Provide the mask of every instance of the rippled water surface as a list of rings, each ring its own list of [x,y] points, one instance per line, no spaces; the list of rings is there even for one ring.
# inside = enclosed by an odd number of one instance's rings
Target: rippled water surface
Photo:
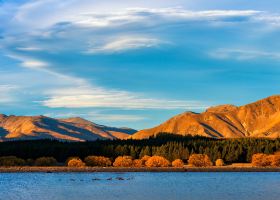
[[[146,199],[161,200],[280,200],[280,173],[49,173],[4,173],[0,175],[0,200],[85,200],[142,200]]]

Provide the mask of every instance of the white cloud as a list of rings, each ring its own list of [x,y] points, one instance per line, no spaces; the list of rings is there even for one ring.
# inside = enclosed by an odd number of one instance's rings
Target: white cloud
[[[22,51],[39,51],[44,50],[42,48],[30,46],[31,47],[18,47],[15,49]]]
[[[49,65],[48,63],[43,61],[26,56],[24,56],[16,54],[8,54],[7,57],[9,57],[13,59],[17,60],[21,62],[21,66],[28,68],[35,69],[42,69],[48,67]]]
[[[99,121],[108,122],[118,122],[123,121],[121,122],[128,121],[141,121],[146,120],[146,117],[137,115],[123,114],[111,114],[94,111],[84,113],[78,112],[54,113],[47,113],[43,115],[56,118],[64,118],[77,117],[81,117],[89,120],[93,122]]]
[[[123,36],[119,38],[116,38],[106,43],[99,46],[93,43],[90,43],[89,48],[85,53],[89,54],[102,53],[108,53],[124,51],[129,50],[144,48],[149,48],[154,47],[160,44],[161,42],[160,40],[153,38],[134,36]]]
[[[16,101],[16,97],[14,95],[14,91],[15,93],[18,88],[19,90],[19,87],[14,85],[0,85],[0,104],[8,104],[12,103]]]
[[[210,56],[217,59],[224,59],[243,60],[249,60],[261,58],[263,59],[267,59],[280,60],[280,53],[276,52],[272,52],[260,50],[244,49],[219,49],[209,53]]]
[[[195,101],[184,101],[163,99],[151,98],[147,98],[142,95],[120,90],[113,90],[107,89],[100,87],[82,85],[77,87],[62,88],[50,90],[45,94],[49,96],[49,98],[41,103],[45,106],[53,108],[82,108],[93,107],[110,108],[133,109],[203,109],[207,107],[206,105],[201,102]]]

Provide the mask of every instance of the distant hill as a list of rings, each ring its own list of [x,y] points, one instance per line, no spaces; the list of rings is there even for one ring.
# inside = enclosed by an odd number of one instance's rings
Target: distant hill
[[[131,137],[134,139],[141,139],[156,135],[161,132],[165,132],[183,135],[187,134],[204,136],[208,137],[223,138],[255,137],[264,137],[275,138],[280,136],[280,95],[279,95],[266,98],[253,103],[238,107],[233,105],[223,105],[209,108],[205,112],[201,113],[186,112],[178,115],[172,118],[158,126],[154,127],[154,128],[142,130],[136,133]]]
[[[0,141],[15,140],[26,140],[49,139],[53,139],[71,141],[92,141],[98,139],[124,139],[137,131],[129,128],[121,128],[109,127],[97,124],[81,118],[77,118],[57,119],[44,116],[7,116],[0,113]]]

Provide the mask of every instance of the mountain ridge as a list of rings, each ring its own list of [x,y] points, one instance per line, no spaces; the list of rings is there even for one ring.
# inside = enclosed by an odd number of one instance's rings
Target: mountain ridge
[[[155,127],[154,128],[141,130],[131,136],[132,139],[144,139],[156,135],[161,132],[165,132],[183,135],[197,135],[209,137],[222,138],[258,137],[266,137],[273,138],[280,137],[280,95],[275,95],[241,106],[236,106],[227,104],[211,107],[201,113],[185,112],[175,116]]]
[[[80,118],[75,118],[57,119],[41,115],[39,116],[21,116],[9,115],[0,114],[0,141],[15,140],[28,140],[49,139],[53,139],[71,141],[93,141],[99,139],[123,139],[127,138],[131,134],[136,132],[136,130],[127,128],[128,129],[122,128],[110,127],[102,125],[97,124],[87,120]]]

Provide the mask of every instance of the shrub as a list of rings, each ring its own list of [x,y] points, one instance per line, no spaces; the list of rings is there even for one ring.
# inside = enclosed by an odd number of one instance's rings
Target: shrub
[[[133,160],[131,156],[120,156],[116,158],[113,164],[114,167],[129,167],[133,166]]]
[[[112,165],[112,163],[110,159],[106,157],[100,156],[87,156],[84,160],[87,166],[92,166],[107,167]]]
[[[144,163],[145,165],[145,163],[151,156],[146,155],[141,158],[141,159]]]
[[[270,166],[272,163],[273,156],[261,153],[256,153],[258,154],[254,154],[252,157],[252,164],[253,166],[262,167]]]
[[[145,162],[143,163],[144,162],[140,159],[137,159],[133,160],[133,166],[136,167],[144,167],[145,166]]]
[[[184,167],[184,163],[181,159],[177,159],[172,162],[172,167]]]
[[[150,157],[146,162],[145,165],[148,167],[167,167],[171,164],[170,163],[166,158],[159,156],[154,156]]]
[[[215,162],[215,166],[224,166],[225,164],[223,160],[221,159],[217,159]]]
[[[67,164],[68,167],[85,167],[85,163],[79,158],[73,158],[69,160]]]
[[[201,154],[192,154],[189,158],[188,162],[191,166],[200,167],[205,167],[212,166],[212,163],[208,156],[209,155]]]
[[[51,157],[40,157],[39,159],[38,157],[35,161],[35,165],[38,166],[53,166],[57,164],[57,160],[55,158]]]
[[[271,165],[275,167],[279,167],[280,165],[280,154],[275,154],[277,155],[272,155],[271,161]]]
[[[0,157],[0,166],[21,166],[25,165],[25,161],[23,159],[19,158],[18,158],[15,156],[7,156],[3,157]]]
[[[144,156],[140,159],[135,159],[133,162],[133,166],[136,167],[145,167],[145,165],[146,161],[151,157],[146,155]]]

